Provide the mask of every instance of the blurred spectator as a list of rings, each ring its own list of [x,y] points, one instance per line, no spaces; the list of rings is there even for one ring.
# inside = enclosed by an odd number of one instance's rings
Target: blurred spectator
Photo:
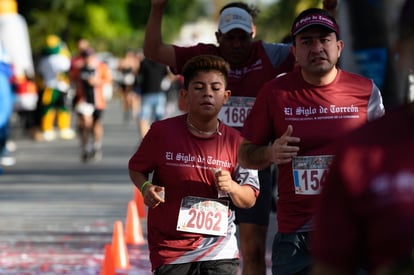
[[[187,111],[187,108],[185,103],[185,99],[182,97],[180,97],[180,92],[182,88],[184,85],[184,79],[182,75],[175,75],[171,73],[169,75],[171,80],[171,84],[166,94],[167,94],[167,103],[165,117],[171,117],[179,114],[185,111]]]
[[[46,47],[44,48],[43,55],[40,60],[38,66],[38,72],[42,78],[43,82],[43,90],[41,98],[41,108],[42,112],[41,121],[41,125],[44,137],[47,142],[56,138],[56,134],[54,130],[55,124],[55,119],[57,118],[56,123],[62,139],[71,139],[75,137],[75,133],[71,128],[71,119],[70,112],[67,106],[67,94],[70,88],[68,74],[70,67],[70,54],[64,43],[55,35],[48,35],[46,38]]]
[[[12,165],[16,161],[12,157],[8,155],[8,152],[6,148],[6,144],[8,140],[9,134],[9,122],[11,114],[12,114],[13,106],[12,92],[10,80],[12,72],[10,63],[8,62],[8,58],[3,48],[0,43],[0,174],[3,173],[2,166]]]
[[[148,58],[144,58],[141,63],[139,74],[139,78],[141,90],[141,111],[139,119],[139,128],[141,136],[144,137],[153,121],[157,121],[163,119],[165,115],[167,98],[166,91],[170,88],[171,82],[170,78],[168,77],[169,73],[167,66],[163,64],[154,61]]]
[[[140,61],[138,55],[132,50],[127,50],[124,57],[119,61],[118,70],[120,73],[120,83],[121,98],[124,121],[127,122],[133,118],[137,118],[140,110],[141,98],[136,88],[137,84],[137,77],[140,65]]]
[[[76,102],[76,91],[81,88],[79,88],[81,84],[80,75],[80,70],[84,65],[84,59],[81,54],[83,51],[87,50],[90,46],[90,45],[89,41],[83,38],[78,39],[76,54],[71,59],[69,74],[71,85],[75,91],[75,94],[72,103]]]
[[[16,96],[14,107],[17,112],[20,119],[20,123],[23,129],[25,135],[29,136],[34,140],[39,141],[43,140],[42,132],[40,128],[41,123],[40,122],[40,110],[38,89],[36,85],[35,80],[33,76],[26,75],[18,76],[14,75],[12,78],[12,84],[13,90]]]
[[[77,114],[77,124],[79,131],[81,146],[81,158],[84,163],[91,159],[100,160],[102,157],[102,142],[104,133],[103,129],[102,120],[103,113],[106,106],[106,101],[104,95],[104,89],[105,85],[112,83],[112,75],[108,65],[98,59],[93,49],[89,48],[81,52],[81,56],[83,57],[83,65],[79,71],[79,85],[76,91],[76,95],[75,110]]]

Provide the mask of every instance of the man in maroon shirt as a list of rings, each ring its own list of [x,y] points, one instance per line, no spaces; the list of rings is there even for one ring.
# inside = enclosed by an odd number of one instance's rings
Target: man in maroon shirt
[[[301,13],[295,20],[292,26],[293,49],[299,66],[297,70],[278,77],[262,86],[254,105],[245,121],[242,133],[244,140],[239,150],[239,160],[242,166],[254,169],[262,169],[274,163],[278,164],[279,177],[278,181],[277,222],[278,226],[273,245],[272,262],[272,270],[275,275],[309,274],[312,262],[309,248],[309,234],[313,229],[313,221],[320,192],[335,150],[337,140],[346,133],[384,114],[381,95],[375,84],[370,80],[361,76],[343,71],[336,66],[344,45],[343,41],[339,39],[339,28],[334,18],[323,9],[309,9]]]

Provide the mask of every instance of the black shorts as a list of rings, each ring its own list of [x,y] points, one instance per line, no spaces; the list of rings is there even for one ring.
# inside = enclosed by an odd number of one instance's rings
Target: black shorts
[[[98,121],[101,120],[104,112],[104,110],[100,110],[96,109],[93,113],[93,117],[94,121]]]
[[[309,274],[312,267],[311,251],[310,244],[310,232],[305,232],[283,233],[279,232],[275,234],[272,247],[272,273],[275,274],[285,275],[296,274]]]
[[[239,259],[225,259],[223,260],[217,260],[194,262],[190,263],[176,264],[171,264],[163,265],[155,270],[153,274],[156,275],[196,275],[200,274],[207,275],[218,275],[216,274],[225,275],[237,275],[239,271]]]
[[[99,121],[101,120],[103,116],[104,111],[102,108],[101,110],[95,109],[92,114],[93,120],[94,122]],[[82,117],[84,116],[85,115],[79,112],[77,112],[77,115],[81,117]]]
[[[262,225],[269,225],[269,217],[271,210],[272,205],[273,183],[274,179],[273,179],[270,166],[268,168],[259,171],[259,175],[260,191],[259,196],[257,197],[255,205],[251,208],[247,209],[236,208],[236,223],[248,223]]]

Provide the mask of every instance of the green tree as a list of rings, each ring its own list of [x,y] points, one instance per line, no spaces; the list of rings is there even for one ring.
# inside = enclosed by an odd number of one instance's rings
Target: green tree
[[[44,38],[49,34],[56,34],[62,37],[71,50],[75,49],[77,40],[82,37],[87,38],[98,51],[109,51],[117,55],[122,55],[127,48],[138,49],[142,47],[146,23],[150,8],[150,0],[37,0],[18,0],[19,12],[27,19],[33,52],[39,54],[44,44]],[[258,6],[261,10],[257,21],[258,29],[258,38],[268,41],[281,41],[289,32],[293,18],[303,9],[314,6],[321,7],[321,0],[280,0],[267,6]],[[183,0],[171,0],[166,7],[163,23],[163,33],[166,41],[170,42],[174,39],[183,24],[187,22],[195,21],[201,17],[207,17],[217,20],[218,10],[225,4],[232,1],[226,0],[197,0],[193,1]]]
[[[87,38],[98,51],[110,51],[120,56],[128,48],[138,49],[142,46],[145,28],[150,8],[150,0],[54,0],[18,0],[18,11],[25,17],[28,23],[32,48],[35,55],[39,54],[44,44],[44,38],[49,34],[56,34],[63,38],[71,50],[75,48],[77,40],[82,37]],[[167,27],[165,32],[167,39],[172,39],[184,22],[193,19],[194,15],[202,14],[200,1],[173,0],[174,5],[170,4],[166,8],[164,23]]]
[[[280,0],[272,4],[265,8],[267,9],[262,9],[258,17],[257,25],[258,27],[258,33],[257,38],[263,39],[266,41],[271,41],[278,42],[283,40],[286,36],[290,34],[291,25],[295,17],[302,11],[308,8],[313,7],[322,7],[322,0]]]

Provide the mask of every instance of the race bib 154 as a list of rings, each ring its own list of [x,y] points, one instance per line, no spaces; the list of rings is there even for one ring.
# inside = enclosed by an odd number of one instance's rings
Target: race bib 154
[[[312,195],[319,194],[321,191],[324,180],[325,181],[329,168],[334,156],[330,155],[323,155],[319,156],[302,156],[293,158],[292,163],[293,174],[295,190],[295,194],[306,195]]]

